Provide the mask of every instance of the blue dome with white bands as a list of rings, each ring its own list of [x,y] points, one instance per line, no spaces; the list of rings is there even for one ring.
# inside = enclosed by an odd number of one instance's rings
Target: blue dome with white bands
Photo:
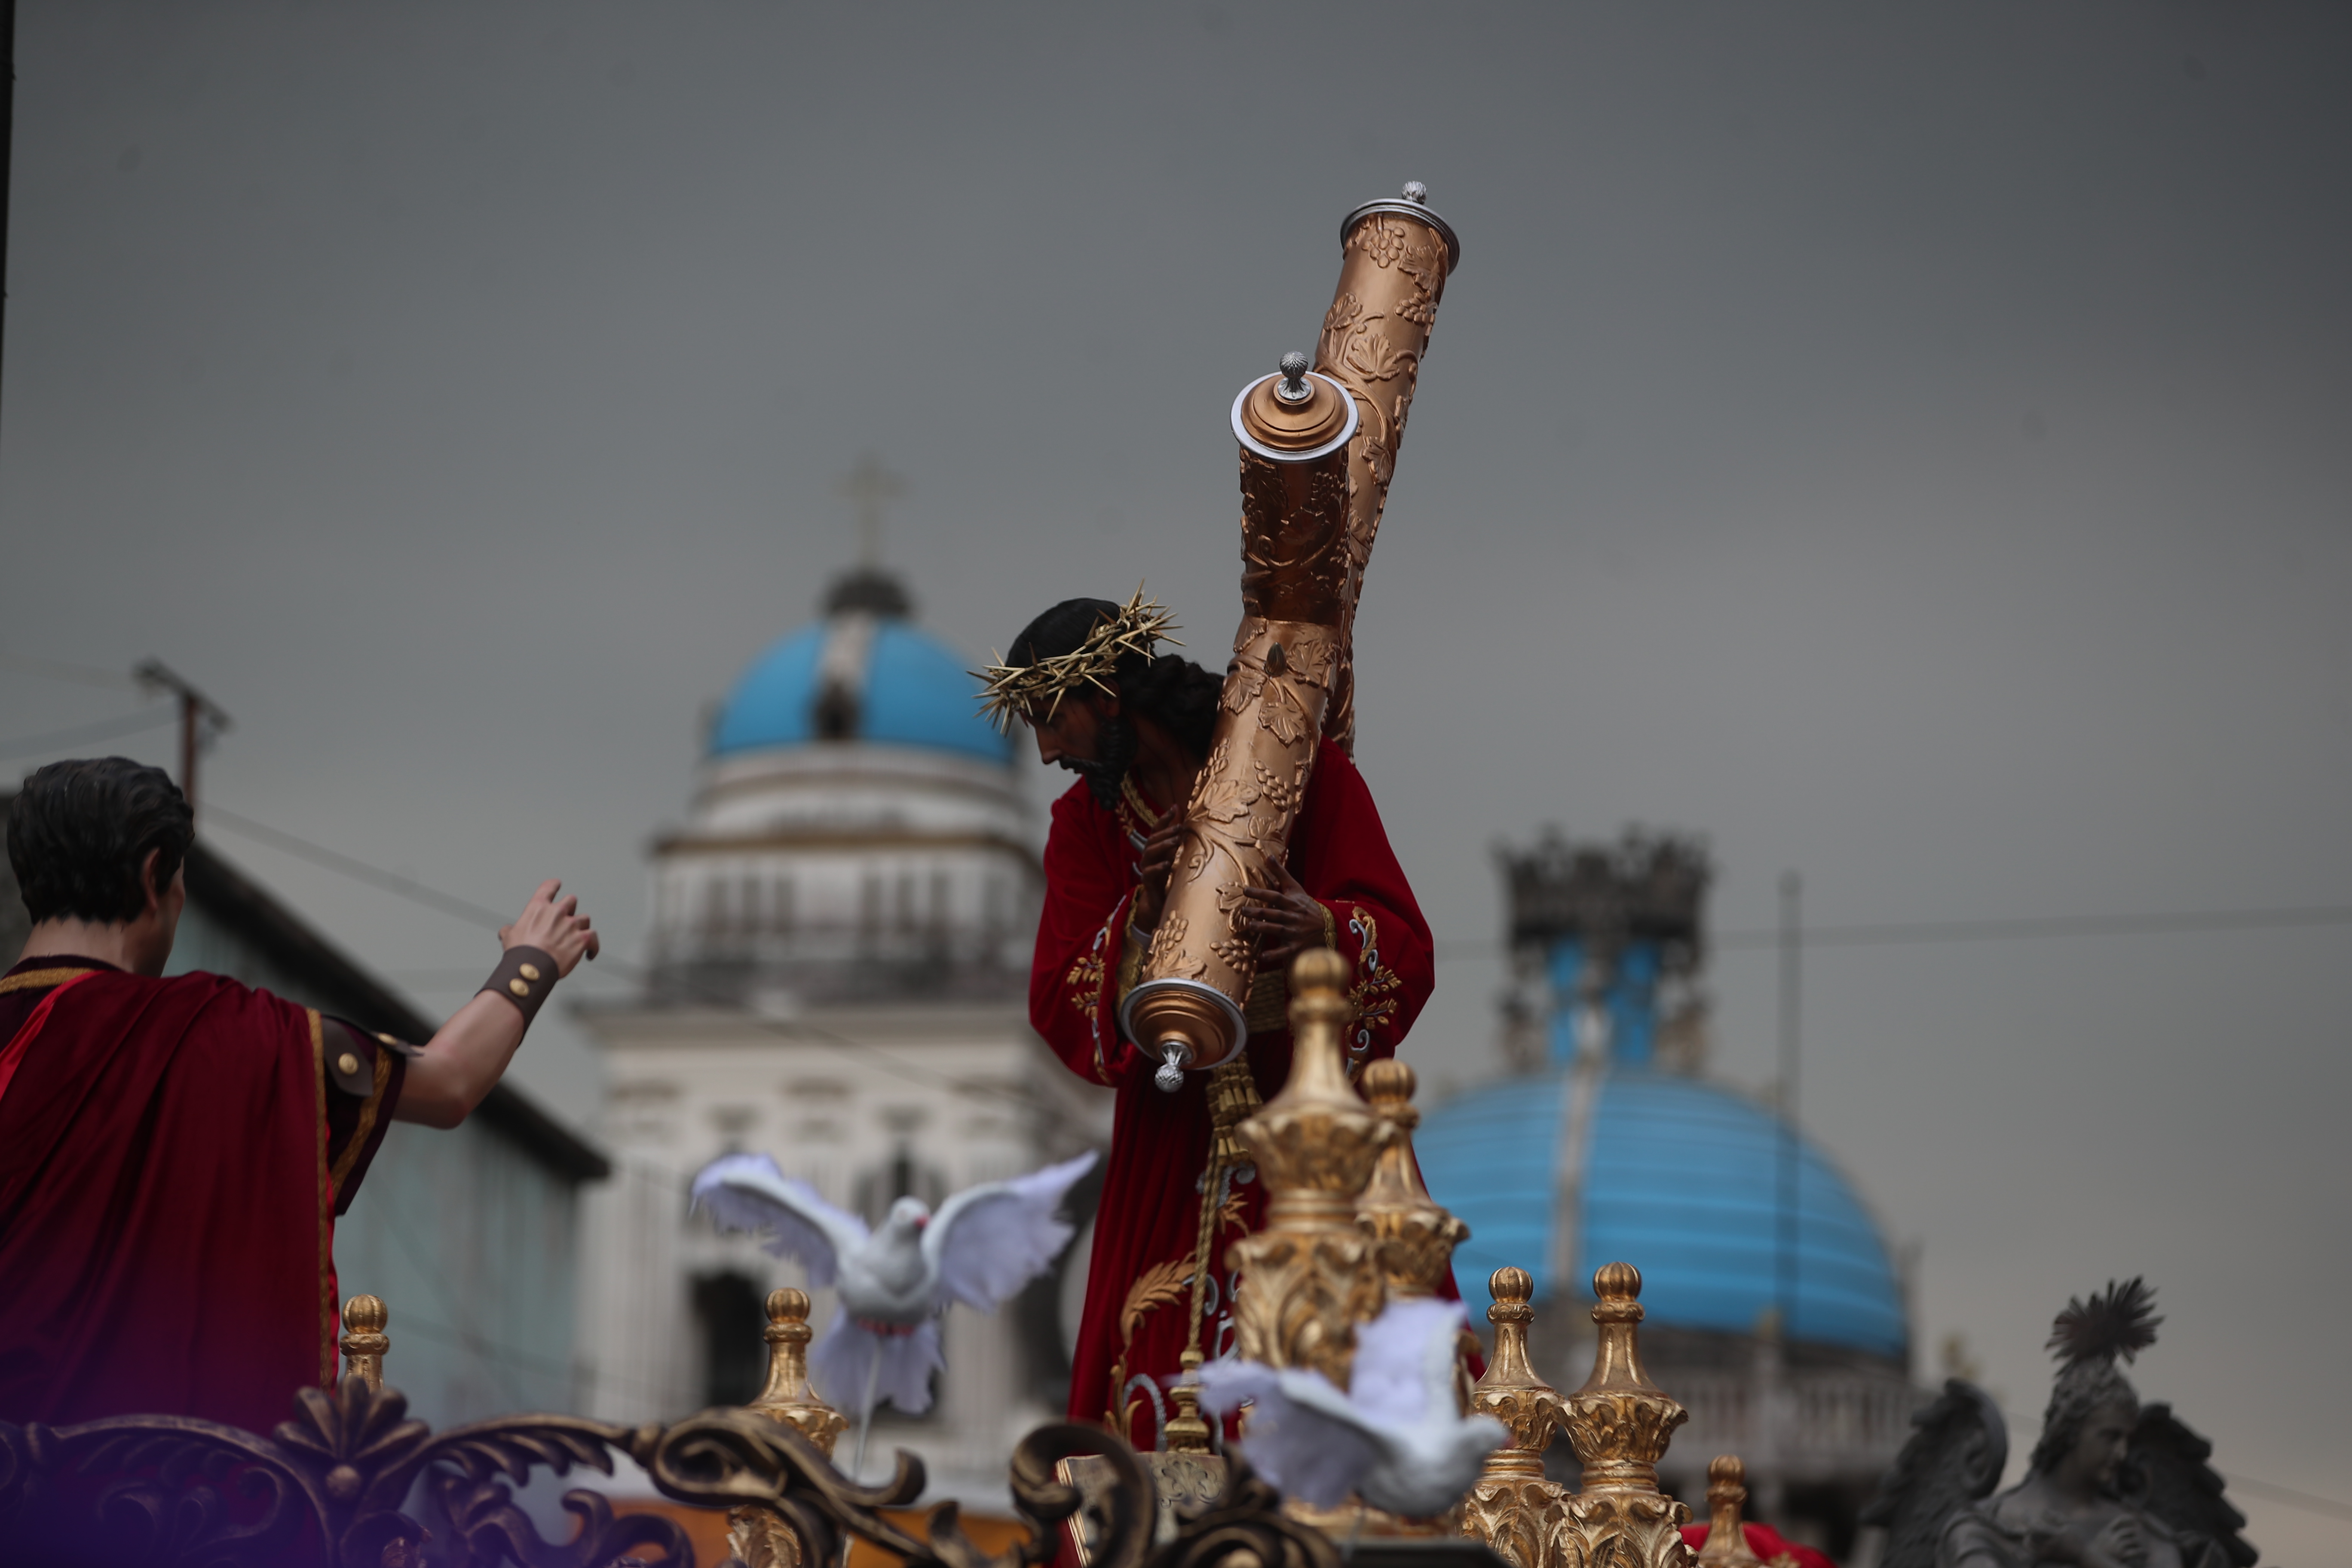
[[[1648,1319],[1657,1324],[1749,1334],[1780,1298],[1783,1123],[1731,1089],[1647,1068],[1615,1065],[1598,1080],[1577,1218],[1576,1294],[1600,1263],[1622,1259],[1641,1268]],[[1428,1112],[1414,1140],[1430,1193],[1472,1228],[1454,1256],[1455,1274],[1475,1317],[1487,1302],[1486,1277],[1507,1264],[1528,1269],[1540,1296],[1560,1290],[1550,1271],[1564,1105],[1573,1069],[1557,1067],[1539,1077],[1509,1079],[1466,1094]],[[1902,1289],[1877,1226],[1842,1173],[1801,1137],[1796,1149],[1795,1291],[1787,1336],[1901,1359],[1907,1352]]]
[[[751,662],[730,691],[711,731],[710,750],[714,757],[761,749],[852,740],[948,752],[1002,766],[1012,762],[1011,741],[978,712],[979,686],[958,654],[894,614],[843,613],[776,641]]]

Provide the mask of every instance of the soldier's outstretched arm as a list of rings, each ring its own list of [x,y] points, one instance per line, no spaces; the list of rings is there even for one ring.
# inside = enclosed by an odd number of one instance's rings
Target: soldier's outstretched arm
[[[579,913],[577,897],[559,898],[562,883],[551,879],[541,884],[516,921],[499,931],[504,955],[480,991],[452,1016],[408,1061],[394,1119],[443,1129],[457,1127],[504,1074],[530,1021],[557,982],[585,958],[593,960],[602,944],[588,918]]]

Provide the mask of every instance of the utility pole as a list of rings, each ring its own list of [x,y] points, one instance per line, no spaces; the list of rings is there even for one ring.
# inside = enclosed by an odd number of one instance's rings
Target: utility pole
[[[1792,1333],[1801,1276],[1799,1089],[1801,1058],[1801,880],[1795,872],[1787,872],[1780,879],[1778,940],[1780,963],[1778,1107],[1780,1120],[1778,1183],[1778,1308],[1782,1336]]]
[[[214,738],[232,726],[230,718],[218,705],[157,659],[150,658],[135,668],[132,673],[143,689],[173,694],[181,705],[181,761],[180,784],[193,814],[197,799],[196,782],[198,754]]]
[[[0,348],[5,348],[5,327],[7,224],[13,140],[14,46],[16,39],[16,0],[0,0]]]

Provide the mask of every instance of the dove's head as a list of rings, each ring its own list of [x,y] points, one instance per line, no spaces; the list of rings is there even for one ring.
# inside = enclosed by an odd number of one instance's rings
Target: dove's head
[[[920,1232],[930,1221],[931,1212],[928,1204],[915,1196],[901,1196],[894,1202],[884,1222],[883,1229],[899,1232]]]

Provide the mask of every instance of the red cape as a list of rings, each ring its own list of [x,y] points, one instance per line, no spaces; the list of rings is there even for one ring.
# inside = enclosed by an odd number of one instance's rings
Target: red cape
[[[146,1412],[193,1415],[264,1433],[289,1415],[297,1389],[333,1383],[337,1295],[331,1258],[336,1175],[331,1165],[320,1016],[220,976],[198,973],[162,979],[97,971],[58,985],[11,1036],[15,1069],[0,1097],[0,1418],[62,1425],[110,1415]]]
[[[1190,1281],[1212,1126],[1202,1073],[1190,1074],[1179,1093],[1163,1093],[1151,1083],[1154,1064],[1118,1033],[1116,1016],[1128,904],[1138,883],[1136,823],[1101,806],[1082,782],[1055,802],[1045,859],[1046,892],[1030,983],[1032,1025],[1074,1073],[1118,1089],[1113,1136],[1097,1215],[1068,1407],[1070,1418],[1108,1425],[1144,1449],[1156,1449],[1167,1412],[1160,1385],[1179,1371],[1190,1328]],[[1357,1018],[1348,1036],[1350,1066],[1392,1055],[1433,989],[1432,939],[1360,775],[1342,751],[1324,741],[1290,840],[1290,871],[1330,914],[1337,949],[1350,963]],[[1221,1206],[1201,1346],[1211,1358],[1231,1348],[1230,1274],[1222,1261],[1228,1245],[1262,1224],[1263,1192],[1254,1184],[1238,1185]],[[1271,1100],[1288,1079],[1292,1037],[1286,1027],[1252,1033],[1246,1050],[1261,1096]]]

